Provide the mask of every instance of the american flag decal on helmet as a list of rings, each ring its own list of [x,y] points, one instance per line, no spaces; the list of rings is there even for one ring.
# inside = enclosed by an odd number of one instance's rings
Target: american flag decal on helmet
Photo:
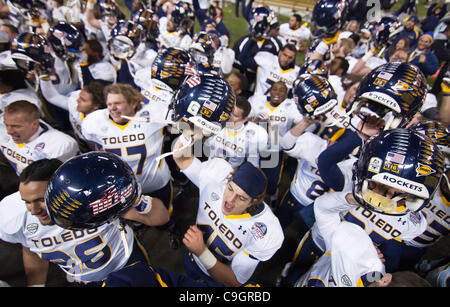
[[[197,75],[193,75],[189,77],[186,81],[191,88],[196,86],[200,84],[201,80],[199,76]]]
[[[97,215],[105,211],[121,202],[125,202],[126,199],[132,194],[133,188],[132,184],[130,184],[119,194],[114,186],[110,187],[103,193],[104,195],[102,198],[88,205],[93,209],[93,215]]]

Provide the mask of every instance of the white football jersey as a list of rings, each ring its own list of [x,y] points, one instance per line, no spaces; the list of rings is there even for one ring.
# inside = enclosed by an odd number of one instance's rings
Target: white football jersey
[[[248,122],[237,130],[232,130],[226,127],[221,130],[218,134],[213,136],[208,139],[209,149],[209,159],[218,158],[223,158],[230,163],[233,168],[235,168],[242,164],[246,159],[256,167],[260,167],[259,162],[259,153],[265,150],[267,145],[268,139],[267,131],[262,127],[252,122]]]
[[[87,140],[95,143],[99,149],[115,153],[123,159],[132,168],[141,184],[144,193],[149,193],[157,190],[165,186],[168,182],[170,178],[170,173],[167,164],[164,159],[157,161],[156,158],[162,153],[163,133],[164,124],[157,123],[143,122],[135,120],[130,120],[125,125],[120,125],[111,120],[107,109],[101,109],[93,112],[86,116],[82,123],[82,132]],[[159,114],[160,110],[152,104],[146,104],[136,113],[135,117],[154,119],[160,119]]]
[[[285,70],[280,67],[278,56],[266,51],[259,51],[254,57],[255,62],[258,64],[258,67],[256,75],[256,85],[254,95],[269,95],[271,90],[272,86],[275,82],[282,81],[286,84],[288,90],[293,87],[293,83],[296,79],[298,75],[300,68],[297,66],[292,67]]]
[[[278,219],[267,205],[263,203],[256,212],[229,216],[223,215],[221,207],[224,193],[227,183],[227,178],[233,170],[230,164],[222,159],[213,159],[202,163],[196,158],[193,163],[182,172],[199,188],[199,203],[196,222],[197,226],[205,233],[204,237],[207,241],[205,242],[222,262],[231,262],[231,268],[239,282],[244,283],[250,278],[259,262],[269,260],[281,246],[284,240],[284,235]],[[195,261],[205,274],[209,273],[194,255]]]
[[[374,246],[367,234],[358,226],[344,221],[336,226],[335,230],[325,252],[309,270],[299,279],[295,285],[297,287],[363,287],[366,282],[372,282],[376,281],[386,273],[384,265],[380,259]]]
[[[270,122],[263,128],[267,128],[269,138],[268,149],[274,151],[278,151],[280,147],[280,138],[292,128],[292,126],[300,122],[303,117],[297,108],[295,102],[291,99],[284,100],[279,106],[275,107],[271,106],[267,96],[261,95],[254,95],[248,98],[251,105],[251,111],[248,117],[255,121],[261,120]]]
[[[78,89],[80,85],[79,77],[74,67],[73,68],[73,63],[70,64],[63,61],[59,58],[55,56],[55,65],[54,63],[55,70],[55,74],[50,75],[50,78],[57,91],[62,95],[66,95],[69,93]]]
[[[425,231],[419,236],[411,240],[404,242],[408,245],[413,246],[420,248],[428,247],[434,244],[440,239],[450,233],[449,223],[450,217],[450,202],[442,195],[440,187],[433,197],[433,199],[420,211],[425,215],[428,225]]]
[[[220,46],[214,54],[213,64],[212,66],[218,71],[220,75],[225,75],[230,74],[232,70],[235,57],[235,53],[233,49],[225,47],[226,46]]]
[[[369,236],[374,243],[378,245],[387,240],[394,239],[398,241],[407,241],[412,239],[423,233],[427,225],[426,219],[422,212],[415,213],[411,213],[401,216],[388,215],[374,212],[360,206],[353,206],[347,203],[345,197],[348,191],[342,192],[337,192],[327,193],[319,197],[315,201],[314,210],[318,227],[313,227],[312,232],[312,237],[317,246],[324,250],[326,244],[324,243],[335,225],[337,219],[342,219],[360,226]]]
[[[299,202],[304,206],[312,204],[316,198],[325,193],[333,190],[327,185],[323,181],[320,175],[317,164],[317,159],[321,152],[327,148],[327,141],[310,132],[305,132],[300,136],[299,136],[294,147],[290,150],[285,152],[290,156],[298,159],[298,164],[295,176],[290,186],[290,192],[296,199]],[[345,177],[345,184],[344,191],[351,191],[352,181],[352,166],[356,159],[349,159],[340,162],[338,165]]]
[[[295,45],[298,51],[300,48],[300,42],[303,40],[307,40],[312,36],[311,32],[309,28],[305,26],[302,26],[297,29],[293,30],[290,28],[288,23],[284,23],[280,25],[279,34],[278,38],[280,39],[283,44],[284,45],[289,43]]]
[[[146,104],[151,102],[159,104],[167,110],[168,107],[173,97],[173,93],[169,91],[161,89],[153,85],[151,78],[151,73],[149,69],[141,69],[136,72],[134,81],[136,85],[140,87],[141,91],[139,92],[144,96]]]
[[[16,192],[4,198],[0,203],[0,239],[12,243],[18,243],[28,248],[42,259],[55,263],[69,276],[75,281],[86,282],[101,281],[110,273],[121,269],[128,260],[119,229],[113,223],[108,223],[97,228],[81,230],[67,230],[55,225],[42,225],[37,217],[33,216],[26,208],[25,202],[21,198],[20,193]],[[130,227],[126,225],[126,234],[128,249],[132,250],[134,240],[133,231]]]
[[[49,125],[41,120],[39,126],[38,130],[30,139],[28,143],[24,144],[18,144],[13,141],[11,137],[7,141],[0,144],[3,154],[15,170],[18,175],[22,172],[23,169],[34,161],[46,158],[56,158],[64,162],[79,153],[79,149],[76,140],[70,136],[58,130],[53,128]]]

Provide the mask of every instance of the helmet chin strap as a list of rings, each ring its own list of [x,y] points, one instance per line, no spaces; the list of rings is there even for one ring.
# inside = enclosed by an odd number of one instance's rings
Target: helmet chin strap
[[[122,222],[118,218],[112,221],[112,223],[119,229],[121,236],[122,242],[124,246],[125,253],[125,257],[128,258],[131,254],[128,244],[128,241],[126,235],[126,231],[124,226]]]

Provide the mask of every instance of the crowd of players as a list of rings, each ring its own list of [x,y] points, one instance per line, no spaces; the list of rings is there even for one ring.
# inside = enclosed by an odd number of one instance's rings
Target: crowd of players
[[[311,24],[303,23],[301,15],[293,14],[287,23],[281,25],[271,8],[249,4],[242,11],[250,32],[233,43],[219,4],[206,1],[125,1],[131,14],[128,19],[113,0],[70,1],[6,0],[0,8],[0,83],[2,175],[0,190],[0,240],[22,244],[28,285],[45,285],[49,261],[57,264],[79,285],[128,286],[230,286],[253,285],[252,275],[260,262],[269,260],[283,247],[284,231],[298,217],[308,230],[299,232],[299,245],[290,262],[286,264],[277,281],[277,286],[447,286],[448,257],[420,271],[417,266],[427,249],[448,233],[449,165],[450,80],[448,70],[450,23],[444,3],[431,3],[425,20],[401,12],[389,13],[392,3],[384,0],[376,18],[368,18],[370,10],[358,1],[324,0],[315,3]],[[169,233],[171,248],[185,247],[184,275],[150,265],[145,251],[133,235],[136,229],[150,226]],[[192,182],[200,191],[196,224],[180,234],[172,218],[174,189],[179,191]],[[286,174],[291,182],[286,192],[279,188],[282,176]],[[299,52],[306,54],[304,63],[296,65]],[[198,22],[201,30],[194,33],[194,23]],[[434,77],[433,88],[426,81]]]

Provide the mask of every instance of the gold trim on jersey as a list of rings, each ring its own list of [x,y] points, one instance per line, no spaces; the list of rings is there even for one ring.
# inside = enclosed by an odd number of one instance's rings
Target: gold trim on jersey
[[[112,123],[117,127],[122,130],[123,130],[129,125],[131,121],[127,121],[126,123],[122,124],[117,123],[113,120],[110,117],[109,119],[111,122]]]
[[[266,103],[267,101],[267,105],[271,111],[273,111],[277,109],[281,104],[281,103],[277,106],[273,107],[267,99]]]
[[[444,195],[442,194],[444,193],[440,193],[440,195],[442,202],[444,206],[449,207],[450,205],[450,201],[446,199]]]

